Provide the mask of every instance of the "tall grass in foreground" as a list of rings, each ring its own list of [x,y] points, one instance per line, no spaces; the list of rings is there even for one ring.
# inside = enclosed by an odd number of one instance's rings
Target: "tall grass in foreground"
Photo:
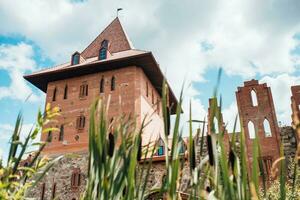
[[[291,180],[287,180],[286,176],[287,172],[286,161],[281,147],[281,157],[272,165],[272,172],[278,170],[277,179],[272,182],[267,183],[267,176],[263,170],[258,137],[254,140],[252,171],[249,175],[245,148],[246,148],[244,132],[236,133],[236,119],[233,132],[230,139],[228,151],[225,147],[224,141],[224,129],[217,134],[213,124],[206,138],[208,153],[201,158],[200,162],[196,163],[195,147],[197,138],[193,136],[192,112],[194,108],[190,104],[189,117],[188,161],[183,160],[180,154],[180,148],[183,142],[180,122],[183,93],[181,92],[176,110],[176,114],[173,128],[171,145],[169,147],[169,129],[167,121],[170,109],[167,105],[168,93],[168,85],[164,82],[162,92],[162,109],[164,118],[165,130],[163,138],[166,150],[165,167],[166,175],[159,188],[147,188],[147,182],[150,175],[150,170],[155,149],[155,144],[150,144],[145,147],[141,147],[143,128],[148,125],[143,123],[141,127],[137,127],[132,119],[123,117],[118,118],[115,122],[111,123],[106,119],[107,109],[100,100],[91,107],[89,136],[90,140],[89,149],[90,155],[88,181],[87,187],[82,199],[97,199],[101,200],[112,199],[145,199],[149,198],[176,199],[231,199],[299,199],[300,193],[300,188],[298,163],[299,157],[293,158],[293,175]],[[189,190],[180,192],[180,184],[182,177],[182,162],[188,162],[189,168]],[[213,116],[209,119],[212,125],[214,116],[218,117],[218,124],[221,122],[217,99],[217,91],[214,96]],[[112,142],[108,136],[113,129],[114,141]],[[203,151],[203,143],[201,143],[199,152]],[[204,135],[204,127],[201,132],[202,138]]]
[[[0,169],[0,199],[7,200],[14,200],[25,199],[26,193],[31,187],[35,187],[37,184],[60,157],[50,161],[45,157],[41,157],[40,155],[46,144],[45,142],[35,142],[38,135],[42,132],[42,128],[48,124],[54,121],[54,119],[59,113],[59,108],[51,108],[49,104],[46,107],[45,113],[38,112],[36,124],[35,123],[29,132],[23,139],[21,133],[22,129],[23,119],[21,114],[18,115],[13,133],[10,140],[10,145],[9,149],[8,158],[5,164],[1,164]],[[54,128],[43,129],[44,133],[54,130]],[[37,151],[31,152],[33,148],[38,149]]]
[[[188,137],[187,160],[185,160],[180,152],[183,142],[181,124],[181,111],[183,96],[182,91],[176,108],[168,108],[168,87],[165,81],[162,88],[162,107],[164,122],[164,132],[162,136],[165,146],[165,177],[159,187],[149,188],[147,183],[149,179],[154,155],[156,148],[156,143],[152,143],[142,147],[142,140],[143,130],[147,126],[145,119],[139,128],[134,117],[126,116],[120,116],[111,121],[107,119],[109,105],[105,106],[101,100],[96,101],[91,107],[90,112],[89,137],[89,168],[86,189],[81,198],[85,200],[94,200],[122,199],[126,200],[139,199],[188,199],[192,200],[205,199],[222,199],[226,200],[243,199],[299,199],[300,193],[299,168],[299,157],[292,158],[291,179],[287,179],[287,172],[286,159],[283,153],[283,147],[281,147],[281,157],[273,163],[272,170],[273,174],[277,174],[277,179],[267,184],[267,178],[263,171],[258,137],[254,141],[252,170],[249,175],[246,152],[245,136],[242,129],[240,134],[235,132],[237,119],[227,148],[224,138],[224,129],[216,134],[213,117],[217,117],[219,125],[221,121],[221,117],[217,99],[217,86],[213,96],[214,100],[211,118],[208,119],[212,125],[205,138],[204,126],[194,137],[192,122],[197,121],[192,116],[192,111],[196,109],[190,103]],[[40,154],[47,143],[41,142],[35,143],[34,141],[44,126],[50,123],[58,113],[58,109],[47,106],[44,115],[39,111],[37,122],[23,142],[20,138],[22,123],[22,116],[18,116],[15,128],[11,141],[7,164],[0,167],[0,199],[24,199],[28,189],[35,186],[58,159],[48,162],[46,158],[40,158]],[[187,190],[181,192],[180,187],[183,177],[183,169],[184,163],[188,165],[189,171],[189,186]],[[38,146],[38,151],[34,152],[32,157],[26,166],[22,165],[22,161],[30,146]],[[176,113],[171,134],[168,121],[171,109],[175,109]],[[200,161],[196,163],[196,144],[200,138],[200,151],[202,155]],[[300,133],[300,125],[296,125],[295,129],[296,133]],[[207,147],[207,154],[203,154],[204,142]],[[300,155],[300,148],[299,143],[296,155]],[[43,132],[48,132],[51,129],[43,129]],[[171,135],[172,143],[168,142]]]

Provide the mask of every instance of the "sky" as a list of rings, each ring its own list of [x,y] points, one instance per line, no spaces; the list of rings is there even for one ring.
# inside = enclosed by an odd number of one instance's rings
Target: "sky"
[[[291,121],[290,96],[290,86],[300,84],[300,0],[294,0],[192,0],[185,1],[173,0],[149,0],[145,1],[133,0],[113,0],[109,1],[99,0],[29,0],[25,1],[7,0],[0,0],[0,143],[0,154],[5,158],[9,140],[18,113],[22,112],[24,119],[23,134],[27,133],[35,121],[38,109],[44,109],[45,94],[23,79],[23,75],[40,69],[69,61],[71,54],[77,51],[81,52],[116,16],[117,7],[124,9],[118,14],[124,28],[135,48],[152,51],[160,65],[175,93],[179,96],[182,85],[185,81],[183,110],[187,111],[183,115],[183,121],[187,119],[189,101],[193,102],[193,119],[203,119],[207,114],[208,98],[212,96],[219,68],[223,69],[219,93],[222,98],[223,117],[230,133],[237,110],[235,95],[238,86],[242,86],[245,80],[258,79],[260,83],[267,83],[271,88],[278,121],[283,125],[289,125]]]

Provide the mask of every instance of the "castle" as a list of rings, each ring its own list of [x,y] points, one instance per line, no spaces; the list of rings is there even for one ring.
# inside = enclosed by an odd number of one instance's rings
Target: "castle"
[[[152,53],[148,51],[134,49],[121,24],[119,18],[115,18],[92,42],[89,46],[80,53],[76,51],[72,54],[69,62],[24,76],[24,78],[46,93],[46,103],[61,107],[61,113],[56,123],[50,125],[57,127],[59,131],[50,131],[41,137],[41,141],[49,141],[42,153],[51,156],[72,153],[77,153],[65,157],[54,167],[50,171],[39,186],[33,189],[30,195],[43,200],[58,196],[63,199],[77,200],[85,188],[87,174],[88,152],[88,139],[89,107],[95,99],[100,97],[106,101],[110,95],[110,105],[107,117],[112,120],[117,116],[123,114],[136,116],[136,125],[140,126],[145,116],[150,123],[144,130],[142,141],[144,145],[158,140],[163,133],[163,120],[161,108],[162,85],[164,77]],[[244,87],[239,87],[236,93],[239,114],[245,133],[248,161],[252,161],[252,143],[256,135],[260,138],[264,167],[268,173],[274,160],[279,157],[279,146],[281,134],[276,117],[271,90],[266,84],[259,84],[257,80],[252,80],[244,83]],[[163,173],[161,169],[164,167],[164,154],[168,153],[164,148],[163,143],[160,144],[156,153],[150,179],[150,186],[157,185],[162,179]],[[292,106],[299,115],[300,96],[299,95],[300,87],[293,88]],[[169,86],[168,108],[170,113],[174,114],[177,103],[177,99]],[[186,190],[188,182],[184,180],[180,190]],[[226,126],[222,123],[214,130],[224,130]],[[212,112],[208,109],[209,117],[213,117]]]

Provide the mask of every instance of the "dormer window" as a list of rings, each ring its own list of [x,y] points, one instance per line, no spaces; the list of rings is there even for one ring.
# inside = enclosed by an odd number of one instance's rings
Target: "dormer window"
[[[71,65],[76,65],[80,63],[80,54],[77,52],[72,55]]]
[[[99,60],[103,60],[107,58],[108,43],[108,40],[103,40],[101,44],[101,47],[99,51]]]

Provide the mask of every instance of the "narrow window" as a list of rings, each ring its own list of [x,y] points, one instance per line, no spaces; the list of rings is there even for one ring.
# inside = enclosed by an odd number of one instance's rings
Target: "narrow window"
[[[52,142],[52,131],[49,131],[48,134],[47,138],[47,142]]]
[[[84,129],[85,125],[85,116],[82,115],[77,117],[76,125],[77,129]]]
[[[219,132],[219,126],[218,119],[215,117],[214,116],[213,122],[214,126],[214,130],[217,135]]]
[[[68,93],[68,87],[69,86],[65,85],[64,92],[64,99],[67,99]]]
[[[178,153],[183,154],[185,151],[185,146],[182,141],[182,145],[180,147],[180,152]]]
[[[74,188],[78,188],[80,186],[81,182],[81,173],[79,168],[78,168],[74,169],[74,170],[71,176],[71,187]]]
[[[146,82],[146,95],[148,98],[149,94],[148,82]]]
[[[102,47],[99,52],[99,60],[103,60],[107,58],[107,49]]]
[[[270,175],[272,166],[272,159],[273,161],[272,157],[268,156],[267,157],[263,157],[262,159],[263,163],[263,167],[262,171],[263,170],[265,174]]]
[[[115,77],[113,76],[111,80],[111,91],[114,91],[115,89]]]
[[[56,187],[56,183],[53,184],[52,193],[52,199],[55,199]]]
[[[109,147],[108,152],[108,154],[111,158],[113,156],[114,148],[115,145],[114,136],[112,133],[109,133],[109,137],[108,138],[109,142],[108,149]]]
[[[171,134],[170,133],[170,128],[171,124],[170,119],[170,111],[169,107],[166,108],[167,114],[167,123],[166,125],[167,135]]]
[[[157,155],[160,156],[164,155],[164,147],[162,145],[158,147]]]
[[[264,129],[265,137],[272,137],[271,129],[269,121],[265,118],[263,123]]]
[[[42,184],[41,193],[41,200],[44,200],[45,192],[45,183]]]
[[[88,96],[88,85],[85,83],[80,86],[80,91],[79,96],[82,97]]]
[[[52,101],[56,101],[57,88],[55,86],[53,93]]]
[[[257,96],[257,92],[256,94],[255,90],[252,89],[251,92],[252,107],[253,106],[257,106],[258,105]]]
[[[64,125],[61,125],[60,128],[59,141],[63,141],[64,139]]]
[[[249,121],[248,124],[248,129],[249,137],[250,139],[254,139],[256,136],[256,132],[255,127],[252,121]]]
[[[79,64],[80,60],[80,54],[78,53],[74,53],[76,54],[73,54],[72,58],[71,65],[75,65]]]
[[[102,76],[100,83],[100,93],[104,93],[104,79]]]

